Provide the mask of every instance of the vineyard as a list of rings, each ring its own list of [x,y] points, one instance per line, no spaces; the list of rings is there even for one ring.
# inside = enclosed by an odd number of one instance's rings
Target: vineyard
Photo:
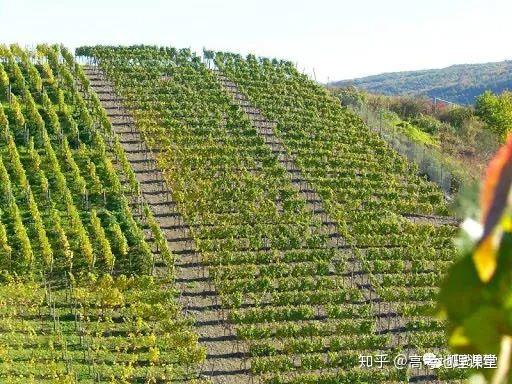
[[[149,382],[173,381],[196,377],[196,368],[204,357],[204,350],[200,347],[190,319],[182,314],[174,284],[174,258],[165,241],[159,241],[163,234],[145,205],[138,198],[138,184],[98,97],[91,89],[82,68],[64,47],[40,45],[33,51],[22,50],[18,45],[0,46],[0,218],[0,256],[2,285],[0,289],[0,383]]]
[[[360,366],[360,355],[394,354],[421,355],[426,352],[446,353],[444,323],[435,317],[439,282],[457,255],[452,239],[457,229],[438,186],[419,176],[417,167],[406,160],[319,85],[309,79],[288,62],[205,50],[202,58],[189,50],[146,46],[120,47],[97,46],[77,48],[76,57],[61,45],[40,45],[29,51],[14,44],[0,49],[0,383],[260,383],[264,384],[413,382],[458,381],[466,376],[463,370],[394,369],[393,365],[369,368]]]

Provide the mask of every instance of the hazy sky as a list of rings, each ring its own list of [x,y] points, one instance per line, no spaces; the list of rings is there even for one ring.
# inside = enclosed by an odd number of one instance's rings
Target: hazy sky
[[[40,42],[61,42],[71,48],[84,44],[118,44],[147,43],[191,48],[200,51],[203,46],[212,49],[279,57],[293,60],[309,74],[314,68],[318,81],[335,80],[392,71],[442,67],[458,63],[471,63],[512,59],[512,31],[510,19],[512,14],[512,0],[342,0],[338,1],[262,0],[258,1],[228,0],[209,1],[203,0],[164,1],[160,0],[0,0],[0,41],[28,45]]]

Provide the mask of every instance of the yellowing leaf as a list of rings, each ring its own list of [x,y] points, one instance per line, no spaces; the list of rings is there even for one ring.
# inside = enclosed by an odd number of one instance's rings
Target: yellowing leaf
[[[503,218],[501,224],[503,231],[508,232],[512,232],[512,218],[509,216],[507,216]]]
[[[462,348],[466,347],[470,345],[470,340],[464,335],[464,331],[463,327],[458,327],[456,328],[455,328],[451,335],[449,339],[449,345],[453,348]]]
[[[494,246],[493,238],[492,234],[484,239],[478,246],[473,254],[473,261],[479,277],[481,281],[485,283],[489,282],[493,275],[496,269],[497,263],[497,255],[496,250]]]
[[[445,309],[441,309],[436,313],[435,317],[437,320],[444,321],[448,319],[448,315]]]

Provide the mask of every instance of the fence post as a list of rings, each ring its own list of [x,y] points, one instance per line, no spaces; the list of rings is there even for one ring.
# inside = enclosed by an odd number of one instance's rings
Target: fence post
[[[382,116],[383,112],[384,111],[380,110],[380,115],[379,113],[380,121],[379,125],[380,133],[381,138],[382,136]]]

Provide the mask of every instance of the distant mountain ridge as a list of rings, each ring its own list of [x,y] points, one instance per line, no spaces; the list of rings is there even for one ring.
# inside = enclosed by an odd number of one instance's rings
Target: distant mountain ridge
[[[340,87],[352,85],[371,92],[392,95],[403,95],[436,97],[460,104],[472,104],[477,96],[487,90],[499,93],[508,89],[512,90],[512,60],[477,64],[465,64],[453,65],[445,68],[424,70],[396,72],[386,73],[359,78],[328,83],[331,86]]]

